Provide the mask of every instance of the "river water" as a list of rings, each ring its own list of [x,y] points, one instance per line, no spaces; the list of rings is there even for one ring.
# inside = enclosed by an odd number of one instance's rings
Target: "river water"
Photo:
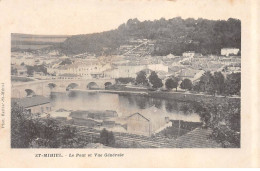
[[[78,92],[74,92],[58,93],[52,93],[51,98],[51,102],[54,110],[62,109],[71,110],[113,110],[117,112],[120,117],[125,117],[137,112],[141,114],[150,113],[154,116],[162,115],[167,116],[171,119],[176,120],[181,120],[193,122],[200,122],[200,118],[198,114],[194,113],[188,106],[189,106],[187,102],[182,102],[165,99],[157,98],[145,97],[141,95],[122,95],[109,93],[85,92]]]

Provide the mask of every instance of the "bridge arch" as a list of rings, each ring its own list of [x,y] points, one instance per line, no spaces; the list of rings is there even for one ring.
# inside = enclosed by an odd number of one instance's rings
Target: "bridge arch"
[[[56,84],[51,82],[52,83],[48,83],[48,86],[51,91],[57,87],[57,85]]]
[[[87,89],[99,89],[99,87],[97,83],[95,82],[89,82],[87,85]]]
[[[113,85],[112,84],[111,82],[105,82],[104,86],[106,87],[104,88],[107,88]]]
[[[27,97],[36,95],[35,91],[31,89],[25,89],[26,95]]]
[[[69,89],[73,89],[79,87],[79,84],[75,83],[71,83],[66,87],[66,91],[71,90]]]

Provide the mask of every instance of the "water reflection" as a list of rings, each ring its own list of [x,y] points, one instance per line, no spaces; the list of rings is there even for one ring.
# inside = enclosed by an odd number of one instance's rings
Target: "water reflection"
[[[136,112],[143,113],[148,112],[155,108],[159,110],[154,114],[166,114],[171,119],[191,121],[198,122],[200,121],[199,116],[193,110],[190,104],[186,102],[182,102],[165,99],[157,98],[146,97],[142,95],[122,95],[107,93],[98,93],[76,92],[52,94],[51,98],[52,100],[52,104],[54,109],[58,109],[63,108],[69,110],[112,110],[117,111],[119,116],[127,116]]]

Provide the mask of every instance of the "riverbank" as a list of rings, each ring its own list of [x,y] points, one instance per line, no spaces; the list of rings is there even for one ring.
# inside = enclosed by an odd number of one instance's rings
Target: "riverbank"
[[[240,102],[240,97],[233,97],[215,96],[203,94],[199,94],[182,92],[177,92],[171,91],[167,92],[159,91],[131,91],[123,90],[125,91],[119,90],[100,90],[102,89],[96,90],[88,90],[74,89],[69,91],[89,92],[106,93],[110,93],[128,96],[129,95],[139,95],[147,97],[156,98],[167,99],[180,101],[187,102],[200,102],[200,101],[204,102],[208,103],[206,102],[214,101],[215,103],[232,102]]]

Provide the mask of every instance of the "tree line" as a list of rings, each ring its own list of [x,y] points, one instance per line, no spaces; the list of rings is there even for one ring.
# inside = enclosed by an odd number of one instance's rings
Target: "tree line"
[[[186,90],[198,92],[204,92],[213,95],[240,95],[241,85],[241,74],[239,73],[233,73],[229,74],[225,77],[221,72],[214,72],[214,74],[212,74],[209,70],[202,75],[198,81],[193,83],[190,79],[186,78],[182,80],[180,78],[172,76],[165,80],[165,88],[168,90],[176,89],[179,87]],[[137,74],[137,76],[135,80],[135,84],[140,85],[146,86],[150,86],[154,89],[158,89],[164,86],[163,85],[162,79],[159,78],[155,71],[152,71],[150,75],[148,77],[146,73],[147,72],[141,71]]]
[[[121,24],[117,29],[99,33],[80,35],[71,36],[63,42],[57,45],[54,45],[55,48],[66,54],[78,54],[87,52],[99,55],[112,55],[117,53],[117,49],[122,45],[127,44],[130,39],[147,39],[155,41],[155,47],[152,54],[161,56],[170,54],[179,55],[186,51],[195,51],[204,54],[219,54],[221,49],[227,47],[232,47],[241,49],[241,20],[230,18],[227,20],[216,20],[218,21],[203,19],[202,18],[196,19],[189,18],[187,19],[183,19],[178,17],[167,20],[163,18],[159,20],[150,21],[148,20],[141,22],[137,19],[130,19],[125,23]]]

